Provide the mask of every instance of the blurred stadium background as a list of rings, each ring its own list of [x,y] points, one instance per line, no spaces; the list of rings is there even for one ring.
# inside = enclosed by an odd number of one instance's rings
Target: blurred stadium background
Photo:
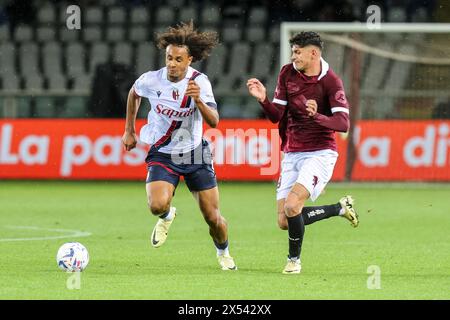
[[[337,298],[342,299],[448,299],[449,240],[450,121],[450,7],[445,0],[414,1],[398,0],[280,1],[107,0],[89,1],[0,0],[0,242],[3,262],[0,266],[0,298],[46,298],[259,299]],[[164,55],[153,45],[154,33],[191,18],[200,30],[217,30],[221,43],[206,61],[193,65],[210,77],[222,120],[218,128],[204,131],[215,145],[215,166],[221,189],[221,208],[230,225],[231,247],[241,272],[233,275],[218,274],[213,248],[195,202],[182,183],[174,201],[182,213],[165,250],[150,250],[147,238],[155,220],[147,213],[143,183],[146,173],[143,161],[147,146],[141,145],[130,154],[121,149],[127,91],[141,73],[164,66]],[[305,271],[299,283],[280,278],[287,235],[276,228],[275,182],[279,171],[279,146],[276,126],[265,119],[254,99],[249,97],[244,83],[250,77],[257,77],[265,83],[271,98],[280,66],[289,56],[283,53],[283,37],[304,28],[317,30],[325,40],[324,57],[343,80],[351,105],[352,129],[348,135],[337,134],[340,156],[332,180],[352,183],[330,183],[318,204],[331,203],[347,192],[355,196],[362,223],[352,234],[345,223],[328,221],[308,229],[304,250]],[[53,257],[62,241],[81,241],[90,251],[93,261],[84,276],[81,293],[64,290],[65,276],[57,273]],[[383,290],[368,290],[366,269],[370,265],[381,266]],[[369,5],[378,5],[383,26],[380,30],[365,30]],[[67,29],[68,7],[76,3],[81,9],[81,29]],[[63,235],[72,229],[93,233],[89,238],[71,238]],[[144,99],[138,115],[138,128],[144,124],[149,105]],[[109,180],[90,182],[43,181],[39,179],[74,180]],[[115,179],[140,181],[110,183]],[[407,181],[441,183],[403,184]],[[164,292],[154,291],[155,286],[167,288]],[[382,28],[394,22],[391,32]],[[48,241],[27,241],[34,237]]]
[[[128,89],[141,73],[164,66],[164,53],[154,46],[154,34],[182,21],[193,20],[199,29],[218,31],[222,43],[213,52],[210,58],[194,66],[208,75],[212,83],[222,119],[240,119],[244,121],[264,118],[259,105],[248,95],[245,83],[249,77],[257,77],[265,83],[270,97],[274,90],[280,65],[289,59],[287,43],[279,43],[282,38],[281,25],[286,22],[307,23],[290,30],[294,32],[308,27],[321,32],[325,42],[324,56],[343,80],[352,108],[352,128],[347,141],[345,136],[340,136],[341,160],[334,180],[450,180],[447,149],[450,112],[450,65],[449,26],[441,23],[449,20],[450,10],[446,1],[384,1],[344,0],[331,3],[324,1],[193,1],[186,0],[148,1],[142,0],[128,1],[112,0],[76,2],[80,9],[80,28],[69,30],[66,23],[72,12],[67,1],[0,1],[0,117],[9,120],[46,118],[63,119],[124,118]],[[393,32],[367,29],[365,24],[370,14],[367,9],[371,4],[379,7],[380,23],[398,23],[400,28]],[[12,144],[13,150],[19,142],[7,139],[15,127],[3,127],[3,145]],[[149,108],[148,101],[144,99],[137,118],[145,119]],[[333,25],[324,26],[332,22],[348,26],[344,32],[334,32]],[[391,155],[391,150],[405,147],[406,160],[400,155]],[[399,126],[416,128],[403,130],[403,137],[395,137]],[[359,173],[358,160],[362,160],[361,166],[375,174]],[[376,174],[377,169],[395,172],[385,176]],[[225,123],[221,127],[240,127],[239,122]],[[255,128],[267,128],[269,124],[261,122]],[[234,179],[219,170],[219,177]],[[348,25],[359,21],[359,30]],[[415,137],[423,138],[418,142],[410,141]],[[407,162],[406,167],[395,162]],[[280,52],[288,52],[280,59]],[[383,133],[391,140],[383,140]]]
[[[0,116],[18,118],[66,118],[122,116],[126,85],[115,83],[121,95],[100,101],[94,93],[105,94],[93,88],[105,86],[113,75],[127,84],[144,72],[164,66],[164,55],[152,43],[155,33],[179,22],[193,19],[198,28],[218,31],[222,44],[214,51],[211,58],[194,66],[206,73],[211,79],[223,118],[262,118],[259,106],[248,95],[244,84],[250,76],[257,76],[266,83],[269,91],[273,91],[280,66],[280,25],[282,21],[323,22],[365,22],[367,18],[366,8],[372,4],[380,5],[382,22],[444,22],[450,14],[446,1],[371,1],[357,0],[328,3],[324,1],[196,1],[185,0],[123,1],[118,0],[80,1],[81,15],[81,30],[70,30],[66,27],[67,9],[72,2],[35,0],[31,1],[1,1],[0,18],[1,85]],[[362,56],[361,67],[362,109],[363,118],[429,119],[450,116],[442,105],[448,106],[450,64],[404,65],[398,61],[369,54]],[[433,42],[433,48],[427,48],[423,34],[409,34],[406,40],[402,33],[390,34],[375,34],[361,40],[368,45],[391,51],[441,58],[450,51],[445,37],[428,39]],[[344,47],[331,44],[325,48],[325,55],[335,70],[344,80],[346,88],[350,91],[350,68],[344,68]],[[406,100],[408,92],[431,88],[440,91],[438,96]],[[397,96],[374,99],[375,94],[366,93],[367,89],[395,90]],[[139,117],[146,117],[146,109],[142,108]],[[398,98],[404,98],[402,102],[396,103]],[[115,103],[114,107],[103,105]],[[392,112],[394,107],[398,107],[397,112]]]

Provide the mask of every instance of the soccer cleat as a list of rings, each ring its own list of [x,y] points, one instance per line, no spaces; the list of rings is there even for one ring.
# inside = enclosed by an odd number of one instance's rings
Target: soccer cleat
[[[176,208],[171,206],[170,211],[173,212],[173,217],[171,220],[167,221],[163,219],[159,218],[152,232],[151,237],[151,243],[153,247],[157,248],[163,245],[167,238],[169,229],[176,216]]]
[[[222,270],[237,270],[237,267],[232,257],[228,255],[218,255],[217,258]]]
[[[288,258],[287,261],[287,263],[283,271],[283,274],[299,274],[301,270],[301,264],[300,259],[294,259]]]
[[[354,208],[354,200],[351,196],[347,195],[347,196],[342,197],[339,202],[344,210],[345,210],[343,215],[342,216],[351,222],[352,227],[357,227],[359,223],[358,216],[355,209]]]

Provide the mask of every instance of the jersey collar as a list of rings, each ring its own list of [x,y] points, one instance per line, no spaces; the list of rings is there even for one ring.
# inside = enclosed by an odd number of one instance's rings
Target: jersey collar
[[[293,66],[296,71],[302,73],[300,74],[306,78],[311,78],[312,83],[313,82],[320,81],[327,73],[329,69],[329,65],[322,57],[320,58],[321,64],[321,71],[319,75],[319,76],[308,77],[306,76],[295,67],[295,63],[292,63]]]
[[[322,57],[320,58],[321,62],[321,72],[318,78],[318,81],[320,81],[327,73],[329,69],[329,65]]]

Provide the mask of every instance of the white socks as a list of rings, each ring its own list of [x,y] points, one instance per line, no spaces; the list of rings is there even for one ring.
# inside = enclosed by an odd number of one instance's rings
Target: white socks
[[[216,248],[217,253],[218,257],[219,255],[223,255],[227,256],[229,255],[229,251],[228,246],[224,249],[220,249]]]
[[[160,218],[166,221],[169,221],[173,219],[174,217],[174,211],[171,209],[165,218]]]

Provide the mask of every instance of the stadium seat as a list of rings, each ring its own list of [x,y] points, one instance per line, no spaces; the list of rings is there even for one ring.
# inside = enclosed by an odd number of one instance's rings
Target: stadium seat
[[[21,75],[27,77],[31,75],[39,74],[39,48],[35,42],[28,42],[24,43],[20,46],[19,53],[19,61],[20,71]]]
[[[148,34],[147,28],[143,26],[132,26],[129,31],[129,35],[128,39],[133,42],[149,41],[150,40]]]
[[[218,78],[219,81],[213,89],[215,94],[219,96],[225,95],[229,93],[233,88],[234,85],[236,81],[236,75],[227,73],[223,75]]]
[[[195,25],[197,26],[197,24],[198,16],[196,8],[192,7],[183,7],[183,8],[179,13],[180,15],[179,20],[186,23],[190,21],[191,19],[193,20]]]
[[[157,34],[165,32],[167,30],[167,26],[157,26],[159,27],[155,27],[151,33],[151,37],[150,38],[154,40],[155,42],[157,38]]]
[[[18,75],[16,73],[2,72],[0,76],[2,80],[2,89],[7,91],[11,90],[15,91],[21,89],[20,86],[20,79]]]
[[[218,105],[219,109],[219,113],[222,118],[241,118],[242,116],[242,98],[240,97],[234,96],[228,96],[220,100],[220,104]]]
[[[14,74],[16,70],[15,69],[15,65],[16,47],[10,42],[0,43],[0,73],[3,74]]]
[[[422,23],[427,22],[428,20],[428,16],[426,8],[422,7],[420,7],[414,11],[411,16],[411,22]]]
[[[93,74],[78,74],[73,77],[73,85],[72,89],[74,90],[87,92],[91,90]]]
[[[106,41],[111,42],[117,42],[124,41],[125,39],[125,29],[121,27],[108,27],[110,28],[106,28]]]
[[[20,25],[18,26],[17,26],[14,32],[14,41],[19,42],[24,42],[31,41],[33,38],[33,30],[30,26],[24,25]]]
[[[29,75],[24,76],[25,88],[27,90],[40,90],[44,88],[44,80],[41,75],[37,74],[38,73],[34,73]]]
[[[158,50],[156,54],[157,55],[156,66],[155,64],[155,69],[159,69],[165,66],[165,52],[162,50]]]
[[[61,74],[60,74],[55,73],[48,76],[47,75],[48,81],[48,89],[52,91],[65,91],[67,88],[67,82],[65,76]]]
[[[43,71],[44,75],[48,76],[57,75],[62,75],[61,60],[62,55],[61,51],[61,47],[60,43],[56,42],[48,42],[43,45],[42,50],[42,59]]]
[[[251,26],[263,26],[266,24],[268,15],[267,13],[267,9],[264,7],[252,7],[249,13],[248,20],[248,24]]]
[[[164,2],[171,7],[178,8],[178,9],[183,8],[184,11],[184,7],[185,1],[183,0],[165,0]]]
[[[91,42],[96,43],[102,41],[102,31],[100,27],[98,26],[86,26],[88,27],[82,28],[83,34],[83,40],[86,42]]]
[[[246,42],[237,42],[232,46],[230,58],[231,62],[229,68],[229,73],[235,75],[240,75],[240,76],[248,74],[248,63],[250,56],[251,50],[250,45]]]
[[[241,40],[241,29],[233,27],[226,27],[222,30],[222,34],[221,39],[223,42],[232,43],[236,42]]]
[[[56,33],[55,28],[51,27],[38,27],[36,31],[36,37],[38,42],[45,42],[54,41],[56,37]]]
[[[86,9],[85,18],[85,22],[89,25],[99,25],[103,23],[104,19],[103,15],[103,11],[101,7],[89,7]]]
[[[225,64],[228,50],[224,44],[220,44],[212,50],[210,57],[206,61],[206,72],[207,76],[211,79],[215,79],[222,76],[224,72],[225,68]]]
[[[59,30],[59,37],[60,41],[65,42],[75,42],[79,40],[80,38],[81,30],[77,29],[69,29],[65,26],[61,26]]]
[[[52,26],[56,24],[56,16],[54,7],[49,3],[42,7],[38,10],[37,18],[39,25],[44,26]]]
[[[252,97],[248,97],[244,99],[241,117],[244,118],[250,119],[255,118],[259,118],[260,114],[262,114],[262,110],[260,105],[256,100],[256,99]]]
[[[67,75],[72,76],[78,75],[86,73],[85,64],[85,59],[86,53],[85,46],[79,42],[69,43],[65,50],[66,64],[66,68]]]
[[[127,65],[131,65],[132,63],[132,48],[130,44],[125,42],[120,42],[116,44],[115,44],[113,48],[113,59],[112,57],[113,62],[118,63],[122,63]]]
[[[278,69],[278,67],[276,68],[277,72],[267,76],[263,82],[266,88],[268,96],[272,98],[273,98],[274,93],[277,85],[277,79],[279,71]]]
[[[111,7],[107,9],[107,20],[109,25],[121,25],[125,24],[126,20],[126,12],[124,8],[122,7]]]
[[[264,41],[266,37],[265,31],[263,27],[259,26],[250,26],[245,29],[246,31],[246,40],[252,43],[255,43]]]
[[[202,25],[205,26],[217,26],[221,20],[221,17],[219,9],[217,6],[206,6],[202,8],[201,13],[201,17]]]
[[[279,43],[280,41],[280,26],[278,25],[274,25],[270,28],[269,33],[269,40],[273,43]]]
[[[155,17],[156,21],[157,26],[165,26],[172,25],[175,20],[175,13],[174,9],[168,6],[161,6],[157,8]]]
[[[94,73],[96,68],[97,64],[104,63],[108,61],[109,61],[109,57],[110,53],[109,46],[105,43],[100,43],[102,42],[98,43],[95,43],[91,48],[89,57],[91,57],[87,60],[89,61],[89,73]]]
[[[139,44],[137,48],[136,61],[135,69],[137,76],[138,76],[150,70],[154,70],[155,63],[156,49],[154,45],[150,43],[146,42]]]
[[[273,64],[273,47],[268,43],[259,43],[254,49],[253,57],[251,60],[251,67],[249,77],[254,77],[258,78],[267,76],[270,72],[271,68]]]
[[[242,29],[244,25],[245,20],[245,15],[246,13],[244,8],[238,5],[230,5],[232,6],[227,6],[221,10],[222,20],[222,26],[225,27],[232,27],[240,29]]]
[[[146,7],[142,6],[143,7],[139,6],[137,7],[133,7],[131,10],[130,17],[130,21],[132,25],[140,24],[144,25],[148,24],[150,20],[149,17],[149,13]]]
[[[0,43],[3,43],[9,41],[10,36],[9,35],[9,26],[7,24],[3,24],[1,25],[0,26]]]
[[[388,14],[388,21],[391,22],[405,22],[407,19],[406,13],[404,8],[400,7],[393,7],[389,9]]]

